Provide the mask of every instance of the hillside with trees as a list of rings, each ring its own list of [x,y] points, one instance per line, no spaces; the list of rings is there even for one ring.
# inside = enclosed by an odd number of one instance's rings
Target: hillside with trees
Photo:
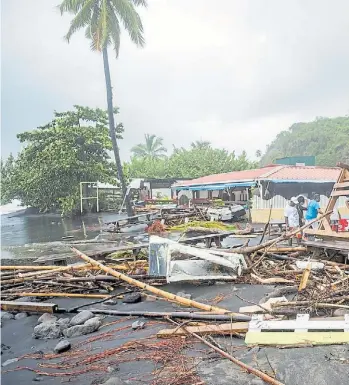
[[[314,155],[316,158],[316,165],[323,166],[335,166],[338,161],[349,163],[349,116],[332,118],[318,117],[314,121],[305,123],[295,123],[287,130],[280,132],[275,139],[267,148],[266,152],[261,159],[261,164],[265,165],[273,162],[275,159],[290,156],[297,156]]]

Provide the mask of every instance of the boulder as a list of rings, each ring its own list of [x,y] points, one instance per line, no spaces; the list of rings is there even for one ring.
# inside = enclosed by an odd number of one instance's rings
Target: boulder
[[[69,340],[65,339],[61,341],[55,346],[54,351],[56,353],[62,353],[70,349],[71,348],[71,344]]]
[[[63,333],[67,338],[79,336],[89,334],[97,330],[101,326],[101,322],[99,318],[100,317],[95,317],[88,320],[82,325],[76,325],[64,330]]]
[[[87,310],[85,310],[79,313],[70,320],[70,325],[73,326],[84,324],[86,321],[94,317],[94,314],[91,312]]]
[[[57,320],[57,324],[60,325],[60,326],[62,330],[67,328],[69,327],[70,319],[68,318],[62,318]]]
[[[134,322],[133,322],[131,327],[132,327],[133,330],[139,329],[143,329],[145,325],[145,322],[143,322],[138,320]]]
[[[22,313],[18,313],[15,315],[15,319],[18,320],[28,317],[28,314],[25,312],[20,312]]]
[[[140,293],[136,292],[138,293],[135,293],[125,294],[123,299],[123,303],[136,303],[141,302],[142,298]]]
[[[33,338],[38,339],[55,339],[60,337],[62,333],[60,325],[55,322],[44,322],[34,327],[34,329]]]
[[[6,312],[1,312],[1,320],[9,319],[13,319],[15,318],[13,314]]]
[[[38,320],[38,323],[51,322],[55,322],[57,320],[57,316],[56,318],[53,314],[47,313],[45,313],[41,315]]]

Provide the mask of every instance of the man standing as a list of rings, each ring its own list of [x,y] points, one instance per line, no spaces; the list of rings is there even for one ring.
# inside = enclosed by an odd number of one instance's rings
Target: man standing
[[[314,194],[314,199],[309,202],[307,210],[305,217],[307,223],[317,218],[318,214],[322,214],[322,212],[320,209],[320,203],[319,205],[320,199],[320,195],[318,194]],[[318,226],[318,222],[314,222],[310,227],[316,230]]]
[[[292,231],[298,228],[299,228],[300,220],[298,211],[296,206],[298,203],[298,201],[296,197],[292,197],[291,199],[285,208],[284,214],[285,218],[286,227],[286,231]],[[290,238],[289,241],[289,245],[292,246],[292,238]],[[298,236],[297,239],[297,243],[300,244],[300,240]]]
[[[305,224],[304,217],[304,211],[307,211],[307,207],[305,205],[305,200],[304,196],[300,195],[297,199],[297,205],[296,205],[299,216],[299,225],[300,227],[304,225]]]

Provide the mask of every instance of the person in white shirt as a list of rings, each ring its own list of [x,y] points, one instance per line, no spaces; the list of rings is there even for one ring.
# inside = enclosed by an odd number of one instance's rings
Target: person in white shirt
[[[297,207],[298,201],[296,197],[292,197],[285,208],[284,213],[285,220],[286,226],[286,231],[292,231],[298,228],[299,228],[300,222],[299,213]],[[300,245],[300,239],[297,235],[296,237],[298,245],[299,243]],[[289,241],[290,246],[292,246],[292,238],[290,238]]]

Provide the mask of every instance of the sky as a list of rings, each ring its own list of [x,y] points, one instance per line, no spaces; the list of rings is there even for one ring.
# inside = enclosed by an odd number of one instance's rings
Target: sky
[[[240,153],[245,149],[250,158],[254,158],[256,150],[264,150],[280,131],[287,129],[296,122],[313,120],[316,116],[337,116],[349,114],[349,2],[345,0],[214,0],[149,0],[147,9],[140,11],[145,30],[146,47],[142,49],[133,46],[124,30],[122,34],[120,54],[117,60],[110,54],[110,64],[115,105],[121,109],[116,121],[123,123],[125,128],[124,139],[120,141],[121,155],[124,160],[129,159],[131,147],[142,142],[146,133],[162,137],[169,152],[173,146],[189,146],[192,141],[201,140],[209,141],[215,146]],[[58,0],[1,0],[1,157],[20,151],[21,146],[16,137],[17,133],[33,129],[50,121],[54,110],[61,111],[69,110],[75,104],[106,109],[106,100],[102,56],[91,50],[83,32],[74,36],[69,44],[63,38],[69,26],[70,16],[61,16],[57,8]]]

